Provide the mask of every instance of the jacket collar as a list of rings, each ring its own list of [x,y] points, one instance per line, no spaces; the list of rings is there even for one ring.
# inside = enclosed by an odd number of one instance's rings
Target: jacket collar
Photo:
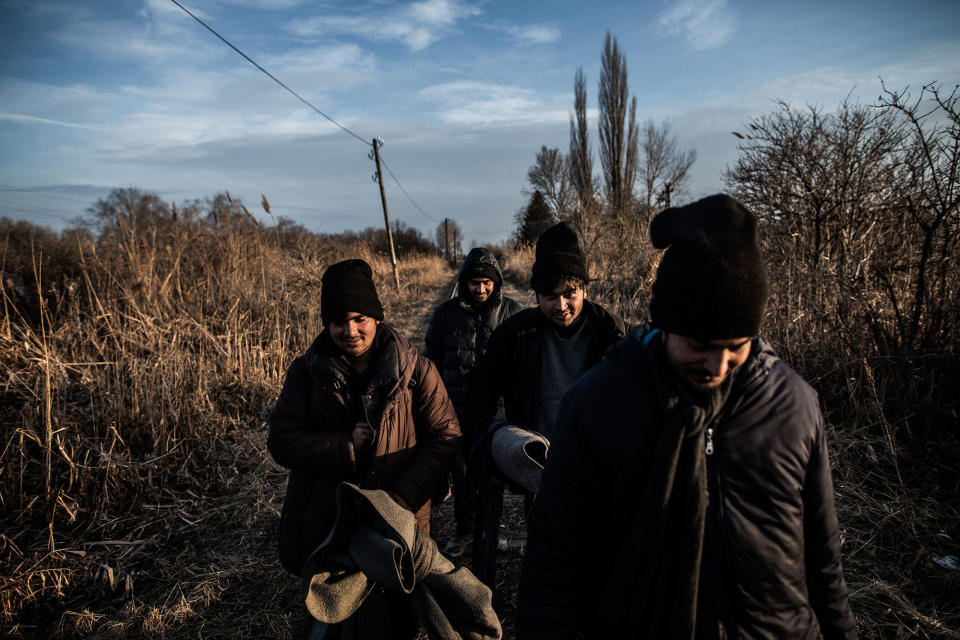
[[[375,359],[370,365],[370,388],[384,388],[390,391],[408,384],[413,374],[417,354],[415,349],[406,338],[386,322],[381,322],[377,329],[377,334],[371,347],[376,350]],[[334,386],[347,384],[347,380],[352,373],[346,361],[340,354],[325,328],[315,339],[305,354],[308,369],[318,382],[330,384]]]
[[[600,305],[585,298],[581,312],[584,316],[583,321],[588,325],[587,329],[595,334],[610,338],[610,343],[622,335],[621,328],[615,318]],[[535,313],[534,325],[539,331],[548,327],[549,320],[536,306],[531,308]]]
[[[682,384],[669,367],[665,357],[656,357],[662,350],[663,333],[646,323],[635,328],[622,340],[612,346],[609,353],[611,358],[617,361],[623,367],[644,379],[653,379],[657,377],[668,377],[674,380],[678,393],[684,393]],[[733,387],[730,392],[731,397],[738,399],[750,394],[765,381],[772,367],[778,360],[768,342],[758,335],[752,340],[750,356],[734,373]]]

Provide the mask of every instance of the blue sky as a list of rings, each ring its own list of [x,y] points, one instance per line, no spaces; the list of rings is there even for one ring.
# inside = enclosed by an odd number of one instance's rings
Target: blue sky
[[[627,58],[631,94],[638,98],[638,118],[669,119],[683,146],[698,150],[690,197],[706,195],[722,189],[720,171],[736,157],[736,140],[730,133],[750,118],[771,111],[775,100],[832,107],[849,94],[867,104],[877,99],[881,78],[894,89],[937,81],[948,87],[960,82],[960,2],[868,2],[684,0],[641,2],[423,0],[419,2],[324,2],[293,0],[186,0],[182,3],[313,104],[364,139],[383,137],[383,158],[426,216],[415,208],[391,179],[385,183],[391,214],[431,236],[438,220],[448,216],[460,222],[468,239],[493,243],[508,235],[515,211],[523,205],[526,170],[542,144],[567,150],[574,73],[581,65],[586,73],[589,105],[595,111],[601,47],[607,30],[617,38]],[[228,190],[260,215],[260,193],[270,200],[275,215],[289,216],[312,230],[329,232],[382,225],[382,212],[367,147],[297,101],[167,0],[79,0],[63,2],[0,0],[0,215],[59,228],[113,188],[135,186],[177,202]],[[597,147],[594,119],[590,133]]]

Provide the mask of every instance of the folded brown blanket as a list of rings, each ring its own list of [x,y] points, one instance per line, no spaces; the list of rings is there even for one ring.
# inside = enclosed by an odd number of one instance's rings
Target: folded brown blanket
[[[365,490],[344,481],[337,489],[338,517],[332,531],[307,560],[303,576],[307,588],[305,602],[311,614],[324,623],[340,623],[353,615],[376,586],[407,595],[409,604],[421,620],[429,637],[441,640],[499,640],[502,635],[500,623],[493,609],[491,591],[466,568],[457,568],[438,551],[435,542],[416,525],[414,515],[401,507],[382,490]],[[384,637],[389,637],[389,621],[380,616],[380,620],[367,620],[361,626],[368,630],[378,623],[384,626]],[[377,609],[366,614],[372,618],[378,618]]]

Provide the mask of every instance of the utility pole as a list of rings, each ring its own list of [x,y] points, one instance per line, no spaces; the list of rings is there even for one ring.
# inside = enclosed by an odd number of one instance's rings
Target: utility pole
[[[449,219],[445,217],[444,222],[444,233],[445,253],[445,257],[448,262],[450,261],[450,255],[449,236],[448,223]]]
[[[393,236],[388,213],[387,201],[386,200],[379,153],[379,149],[382,143],[377,137],[372,140],[373,154],[376,164],[376,176],[379,186],[389,246],[390,246],[392,268],[397,291],[400,292],[400,285],[397,260],[394,245]]]
[[[665,204],[668,209],[671,205],[671,197],[672,183],[668,181],[665,184]]]

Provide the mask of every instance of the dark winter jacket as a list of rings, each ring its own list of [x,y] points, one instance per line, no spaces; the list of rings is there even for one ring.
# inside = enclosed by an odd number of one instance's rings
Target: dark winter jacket
[[[428,531],[431,498],[444,483],[459,448],[460,429],[454,411],[435,367],[392,327],[381,322],[374,343],[376,360],[369,365],[369,383],[361,401],[363,414],[376,433],[372,442],[357,453],[351,436],[356,421],[350,392],[350,370],[325,329],[307,350],[291,364],[279,399],[269,418],[268,449],[277,463],[291,470],[278,533],[280,561],[290,572],[298,574],[308,554],[322,541],[336,520],[336,486],[346,480],[365,488],[392,491],[415,509],[418,523]]]
[[[462,424],[465,440],[469,446],[486,430],[497,413],[498,399],[502,397],[506,420],[528,430],[536,430],[539,418],[541,350],[543,331],[549,329],[549,321],[537,306],[524,310],[510,317],[491,336],[486,352],[469,374],[467,400]],[[583,330],[590,331],[593,337],[588,366],[599,362],[607,348],[625,334],[624,322],[598,304],[585,299],[582,311],[586,325]]]
[[[475,263],[487,263],[501,276],[495,282],[494,290],[489,300],[482,304],[472,300],[462,277],[458,277],[458,294],[453,298],[444,302],[434,311],[425,336],[425,355],[436,364],[458,415],[462,416],[465,404],[467,381],[467,374],[486,349],[491,334],[504,320],[522,309],[519,303],[508,297],[501,295],[502,274],[494,256],[486,248],[474,248],[469,252],[460,268],[460,274],[468,272]]]
[[[754,340],[749,358],[738,371],[712,433],[712,454],[701,429],[697,442],[706,452],[706,490],[709,503],[705,521],[703,564],[695,576],[677,577],[699,585],[696,630],[697,638],[856,638],[856,628],[840,563],[840,542],[824,428],[816,394],[797,374],[776,358],[762,340]],[[611,573],[630,578],[633,566],[621,566],[623,558],[637,557],[636,526],[645,522],[636,518],[655,460],[658,441],[666,436],[664,406],[682,410],[692,400],[669,369],[658,334],[644,344],[647,329],[638,327],[612,349],[610,356],[580,379],[565,397],[558,428],[529,523],[529,535],[519,589],[518,639],[573,638],[578,629],[588,637],[601,637],[600,629],[619,628],[618,637],[648,637],[664,613],[634,600],[641,586],[610,590]],[[673,388],[673,398],[656,397]],[[660,547],[638,550],[658,555]],[[666,637],[684,637],[668,631]]]

